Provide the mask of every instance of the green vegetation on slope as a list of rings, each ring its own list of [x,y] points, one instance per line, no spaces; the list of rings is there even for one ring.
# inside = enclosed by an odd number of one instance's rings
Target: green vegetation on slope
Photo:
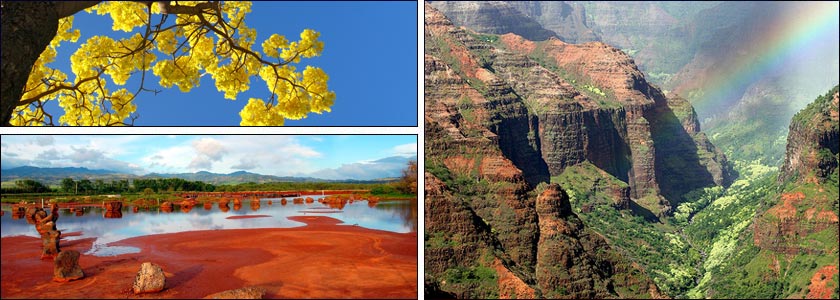
[[[627,184],[612,176],[588,162],[566,168],[562,174],[551,178],[552,182],[559,183],[568,193],[575,213],[593,230],[607,238],[609,244],[644,267],[660,289],[669,295],[679,295],[691,288],[699,274],[695,266],[701,262],[701,253],[694,249],[680,233],[678,228],[666,223],[651,222],[645,218],[644,213],[638,212],[641,208],[632,206],[628,209],[620,210],[615,207],[615,196],[610,190],[626,188]]]

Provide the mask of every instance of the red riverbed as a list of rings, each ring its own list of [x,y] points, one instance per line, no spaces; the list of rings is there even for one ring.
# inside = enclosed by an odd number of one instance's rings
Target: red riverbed
[[[339,226],[340,220],[322,216],[300,216],[289,218],[308,225],[294,228],[209,230],[145,236],[122,240],[112,245],[139,247],[142,252],[111,257],[98,257],[82,254],[79,261],[85,275],[83,279],[66,283],[52,282],[53,262],[39,260],[41,239],[19,236],[0,239],[2,298],[201,298],[217,292],[249,286],[258,286],[267,290],[266,298],[417,298],[417,233],[403,234],[351,226]],[[160,265],[166,273],[166,289],[159,293],[136,296],[131,291],[132,282],[141,262],[150,261]],[[60,242],[62,250],[76,250],[82,253],[90,249],[93,238]]]

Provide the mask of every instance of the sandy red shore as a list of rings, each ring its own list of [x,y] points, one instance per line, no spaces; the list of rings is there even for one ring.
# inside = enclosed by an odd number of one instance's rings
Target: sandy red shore
[[[289,219],[306,223],[305,227],[269,229],[244,229],[197,231],[147,236],[127,239],[112,245],[139,247],[142,252],[111,257],[97,257],[83,254],[79,261],[86,277],[80,280],[66,283],[52,282],[53,261],[38,259],[40,252],[40,240],[32,237],[10,237],[0,239],[2,266],[0,272],[3,298],[201,298],[213,293],[248,286],[258,286],[266,289],[266,298],[417,298],[417,233],[403,234],[363,228],[355,226],[339,226],[340,220],[321,216],[300,216]],[[130,292],[134,277],[141,263],[149,260],[160,265],[167,274],[166,289],[159,293],[137,296]],[[93,238],[73,241],[61,241],[61,249],[85,252],[90,248]]]

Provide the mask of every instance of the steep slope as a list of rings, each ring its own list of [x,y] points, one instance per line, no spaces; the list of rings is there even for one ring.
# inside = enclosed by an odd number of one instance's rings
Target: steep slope
[[[466,26],[478,32],[495,34],[514,33],[528,38],[532,40],[544,40],[550,37],[557,37],[555,33],[542,27],[538,22],[512,7],[509,3],[502,1],[432,1],[431,4],[439,10],[444,12],[453,23],[458,26]]]
[[[731,298],[755,297],[764,298],[837,298],[840,287],[838,283],[838,225],[840,190],[838,186],[838,145],[840,132],[838,122],[838,86],[795,115],[791,123],[785,160],[776,180],[768,180],[755,186],[756,191],[768,191],[767,187],[771,187],[770,192],[760,192],[758,207],[753,218],[744,218],[741,227],[745,229],[730,246],[731,253],[722,252],[720,259],[714,266],[706,268],[707,274],[701,283],[696,296],[707,296]]]
[[[838,119],[838,87],[836,86],[827,94],[822,96],[795,115],[791,123],[789,131],[786,156],[779,178],[780,183],[792,179],[803,181],[814,178],[820,181],[826,181],[829,175],[834,173],[838,166],[838,160],[837,156],[840,151],[840,123]]]
[[[587,22],[587,13],[583,5],[564,1],[508,1],[509,5],[525,15],[536,21],[545,28],[552,31],[557,34],[558,38],[567,43],[582,43],[596,41],[600,41],[600,38]],[[531,39],[523,35],[525,37],[531,40],[540,40],[538,39]]]
[[[648,80],[662,87],[666,94],[680,95],[692,103],[704,127],[714,143],[732,159],[750,162],[757,160],[768,166],[779,165],[784,155],[784,145],[789,119],[815,97],[833,85],[838,80],[838,31],[836,2],[676,1],[507,1],[506,4],[553,32],[563,41],[577,43],[598,40],[619,48],[632,57]],[[465,26],[483,33],[479,19]],[[477,15],[478,11],[468,11],[466,6],[458,13],[462,15]],[[595,38],[579,38],[592,32]]]
[[[612,209],[629,209],[626,219],[638,214],[653,220],[666,214],[690,190],[725,184],[732,178],[724,158],[700,132],[693,109],[685,100],[668,98],[648,82],[626,54],[602,43],[571,45],[555,39],[535,43],[514,34],[490,35],[457,28],[442,14],[427,3],[425,7],[424,93],[427,182],[439,182],[427,187],[426,240],[427,280],[429,289],[462,297],[516,296],[559,297],[660,297],[659,291],[642,265],[627,257],[626,250],[613,248],[603,236],[584,225],[572,210],[565,192],[558,186],[544,186],[550,179],[579,164],[590,163],[619,183],[608,184],[617,198]],[[660,174],[677,174],[697,181],[659,180]],[[461,259],[461,251],[471,252]],[[664,271],[659,278],[670,276]]]

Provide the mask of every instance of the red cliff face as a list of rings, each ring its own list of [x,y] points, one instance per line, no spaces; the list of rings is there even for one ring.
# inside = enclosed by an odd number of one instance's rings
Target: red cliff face
[[[838,167],[837,157],[840,146],[840,138],[838,109],[840,98],[836,86],[829,94],[823,96],[795,116],[790,126],[785,160],[779,179],[779,183],[794,178],[800,181],[804,181],[811,177],[817,180],[823,180]]]
[[[826,254],[837,249],[838,215],[836,211],[837,193],[837,171],[840,143],[840,129],[838,108],[840,100],[837,86],[827,94],[820,97],[794,116],[790,126],[785,162],[779,174],[778,181],[785,190],[776,197],[777,203],[765,211],[759,213],[753,226],[754,244],[764,249],[779,253],[794,255],[802,253],[815,254]],[[814,238],[813,234],[819,234],[824,231],[828,231],[833,240],[827,244],[824,240]]]
[[[568,199],[558,186],[552,186],[539,198],[534,189],[565,168],[587,160],[631,184],[629,188],[616,188],[616,206],[626,208],[631,199],[643,195],[656,200],[649,206],[654,212],[667,211],[669,204],[659,193],[656,177],[655,138],[651,130],[658,121],[649,122],[647,118],[656,117],[657,103],[668,106],[664,96],[658,102],[650,96],[659,91],[647,85],[629,58],[615,56],[620,52],[600,44],[589,44],[579,49],[554,41],[533,43],[512,35],[486,37],[455,27],[442,15],[426,4],[424,72],[426,180],[426,280],[437,290],[460,297],[543,297],[547,296],[582,297],[636,297],[615,292],[614,286],[635,286],[631,289],[646,296],[659,295],[656,287],[638,266],[634,267],[610,248],[601,236],[587,229],[571,211]],[[563,64],[537,62],[533,51],[544,51],[546,47],[563,47],[547,52],[569,61]],[[558,289],[559,283],[569,283],[568,288]],[[520,41],[505,46],[509,39]],[[599,59],[596,64],[585,59]]]

